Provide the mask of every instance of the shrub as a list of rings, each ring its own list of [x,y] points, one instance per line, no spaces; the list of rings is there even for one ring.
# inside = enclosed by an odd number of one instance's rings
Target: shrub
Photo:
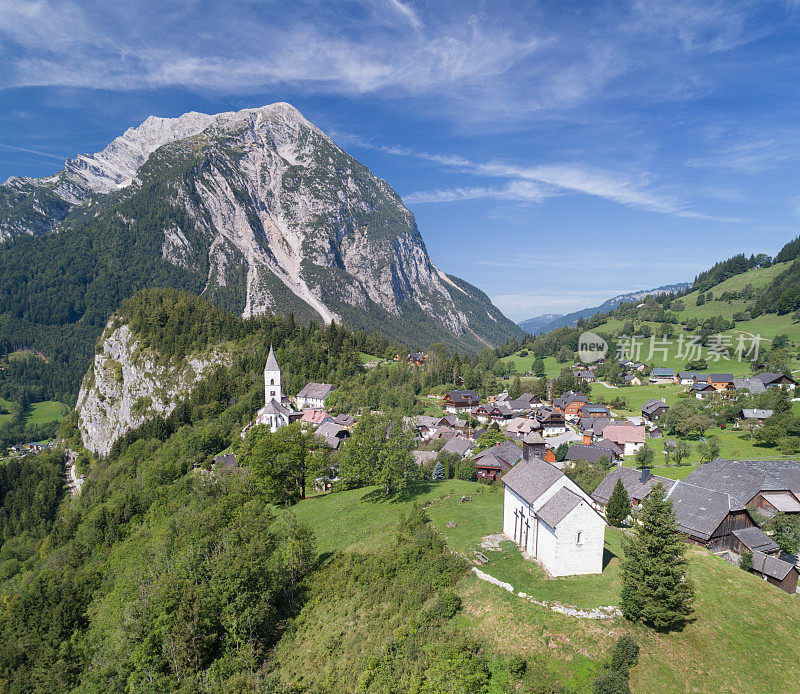
[[[630,694],[630,689],[627,676],[617,672],[611,672],[602,675],[595,680],[593,688],[594,694]]]
[[[740,555],[739,563],[739,567],[744,570],[749,572],[753,567],[753,553],[747,550],[743,550]]]
[[[631,636],[626,634],[620,637],[614,647],[612,653],[611,666],[614,671],[623,672],[627,673],[629,669],[638,663],[639,647],[635,639]]]
[[[435,604],[429,613],[431,617],[437,620],[445,621],[451,619],[458,611],[461,607],[462,602],[460,598],[453,593],[449,591],[440,595]]]

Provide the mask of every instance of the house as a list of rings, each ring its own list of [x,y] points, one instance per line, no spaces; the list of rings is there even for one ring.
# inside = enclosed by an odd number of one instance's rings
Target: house
[[[786,592],[793,595],[797,592],[798,578],[799,575],[797,566],[759,551],[753,551],[753,565],[751,572],[761,577],[768,582],[780,588]]]
[[[579,409],[579,414],[582,419],[591,418],[611,418],[611,413],[608,407],[600,404],[586,403]]]
[[[415,450],[411,452],[414,460],[420,467],[428,463],[434,462],[437,456],[437,451]]]
[[[766,387],[762,381],[756,378],[734,378],[734,389],[738,391],[747,391],[752,394],[762,393],[766,391]]]
[[[623,451],[624,456],[635,455],[645,444],[645,426],[621,425],[615,425],[611,424],[603,429],[603,438],[611,441],[619,446]]]
[[[540,431],[543,436],[552,436],[566,433],[567,429],[565,415],[558,411],[552,408],[541,408],[537,411],[536,418],[541,427]]]
[[[776,388],[785,386],[793,390],[797,384],[797,381],[792,378],[781,373],[765,372],[757,374],[754,378],[762,382],[766,388]]]
[[[740,554],[745,550],[752,552],[759,551],[765,554],[772,555],[778,553],[780,549],[778,545],[773,539],[769,537],[757,526],[752,526],[733,531],[734,541],[732,550]]]
[[[521,461],[503,477],[504,488],[503,533],[521,547],[525,555],[539,561],[553,577],[601,573],[603,568],[603,553],[605,522],[592,506],[591,498],[560,470],[538,458]]]
[[[513,468],[522,457],[522,450],[512,442],[508,441],[504,441],[475,455],[473,459],[478,477],[494,480],[501,476]]]
[[[740,413],[740,419],[755,419],[763,423],[767,419],[773,415],[775,411],[768,409],[757,409],[743,408]]]
[[[485,422],[490,421],[502,421],[511,419],[513,415],[512,409],[507,401],[497,402],[482,404],[477,407],[474,412],[475,417],[481,421]]]
[[[463,458],[472,448],[474,445],[470,440],[462,436],[456,436],[447,441],[441,450],[450,453],[457,454]]]
[[[570,414],[574,415],[578,413],[583,405],[589,402],[588,397],[579,393],[572,391],[568,391],[553,401],[553,407],[561,412],[565,414]]]
[[[526,403],[528,410],[538,409],[536,408],[543,406],[543,401],[538,397],[530,393],[524,393],[513,402],[518,403]]]
[[[594,382],[595,378],[594,372],[589,370],[583,370],[579,369],[573,371],[574,376],[579,379],[584,380],[588,382]]]
[[[579,428],[584,438],[584,443],[588,444],[598,439],[602,438],[603,429],[614,422],[610,417],[599,417],[597,418],[585,418],[580,420],[579,424]]]
[[[623,456],[624,450],[614,442],[609,440],[600,439],[594,442],[595,446],[606,450],[609,452],[610,460],[615,461],[619,460]]]
[[[506,433],[509,435],[521,438],[530,433],[534,430],[536,424],[538,424],[535,420],[527,417],[516,417],[507,422]]]
[[[236,470],[238,466],[235,454],[231,453],[224,453],[218,455],[213,458],[212,471],[215,472],[221,469]]]
[[[574,443],[569,446],[565,459],[569,461],[584,460],[590,463],[596,463],[604,458],[610,463],[613,458],[611,451],[603,447],[592,445],[587,445],[578,443]]]
[[[632,374],[628,374],[623,377],[623,380],[626,385],[635,386],[641,386],[642,382],[638,375]]]
[[[317,436],[321,437],[330,448],[337,449],[350,435],[349,430],[332,422],[328,422],[319,426],[316,431]]]
[[[737,504],[750,508],[755,507],[764,515],[771,517],[780,512],[792,514],[800,512],[800,461],[795,460],[775,461],[737,461],[718,458],[695,469],[686,479],[686,483],[728,494]]]
[[[663,438],[663,432],[661,428],[657,426],[653,426],[647,433],[650,439],[658,439]]]
[[[332,422],[333,418],[324,410],[320,409],[306,409],[300,418],[299,422],[317,426],[326,422]]]
[[[669,407],[664,400],[652,398],[643,405],[641,409],[642,417],[651,422],[656,422],[661,420],[665,416],[669,409]]]
[[[701,382],[693,385],[690,390],[690,393],[698,399],[704,399],[715,394],[717,391],[712,385],[707,382]]]
[[[356,419],[354,416],[347,414],[341,414],[334,417],[334,423],[342,427],[349,429],[353,427],[356,423]]]
[[[646,469],[639,470],[626,467],[616,467],[609,472],[591,495],[597,509],[603,513],[618,480],[622,480],[623,485],[633,507],[639,506],[643,500],[647,498],[656,484],[661,484],[667,492],[675,481],[652,474]]]
[[[302,414],[294,410],[288,397],[283,394],[281,388],[281,371],[275,357],[273,348],[271,344],[264,372],[265,390],[265,405],[256,413],[255,424],[268,426],[272,432],[300,418]]]
[[[454,385],[458,388],[463,388],[465,382],[463,378],[464,377],[458,376],[454,379]]]
[[[697,382],[701,380],[705,381],[707,377],[706,376],[702,376],[696,372],[686,371],[681,371],[677,373],[677,380],[679,384],[684,385],[692,385]]]
[[[709,374],[707,382],[716,392],[733,390],[734,386],[734,379],[732,374]]]
[[[428,363],[429,357],[426,353],[420,352],[410,353],[406,356],[406,360],[409,364],[417,366],[421,366]]]
[[[473,390],[453,390],[444,395],[442,405],[447,412],[456,414],[462,412],[469,411],[480,404],[480,398],[477,392]]]
[[[335,390],[335,386],[329,384],[312,382],[307,384],[295,397],[295,402],[298,408],[302,409],[307,408],[322,408],[328,395]]]
[[[732,532],[756,525],[747,508],[730,494],[689,483],[687,478],[685,482],[674,482],[666,497],[671,500],[676,516],[678,529],[687,536],[688,541],[705,546],[713,551],[732,550],[738,541]]]
[[[651,383],[666,384],[675,382],[675,374],[674,369],[659,367],[657,368],[653,368],[649,379]]]
[[[409,427],[413,428],[419,438],[423,440],[427,440],[432,439],[437,431],[440,427],[442,418],[438,417],[421,415],[407,419]]]

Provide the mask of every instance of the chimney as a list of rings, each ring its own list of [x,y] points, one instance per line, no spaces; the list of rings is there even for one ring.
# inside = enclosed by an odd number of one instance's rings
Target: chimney
[[[649,468],[642,468],[641,470],[640,477],[640,481],[641,483],[645,483],[649,478],[651,476],[651,472]]]

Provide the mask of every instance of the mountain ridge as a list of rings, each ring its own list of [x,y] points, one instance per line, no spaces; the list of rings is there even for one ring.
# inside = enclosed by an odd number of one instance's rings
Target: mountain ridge
[[[358,330],[375,331],[415,346],[441,341],[471,350],[497,345],[523,334],[479,289],[438,269],[429,256],[413,215],[390,185],[344,151],[289,104],[279,103],[258,108],[210,115],[191,112],[175,119],[150,118],[123,134],[98,153],[71,158],[61,172],[42,179],[10,178],[0,189],[0,267],[14,282],[0,280],[0,350],[9,339],[4,323],[15,322],[29,343],[46,348],[59,326],[91,326],[91,344],[119,302],[144,287],[167,286],[192,291],[241,316],[293,312],[300,320],[336,321]]]
[[[622,304],[656,294],[663,294],[672,293],[690,287],[692,283],[685,282],[662,286],[646,290],[638,290],[621,294],[607,300],[598,306],[590,307],[566,314],[544,314],[527,319],[517,323],[521,328],[530,334],[539,334],[548,332],[557,328],[576,325],[580,318],[587,318],[598,313],[607,313]]]

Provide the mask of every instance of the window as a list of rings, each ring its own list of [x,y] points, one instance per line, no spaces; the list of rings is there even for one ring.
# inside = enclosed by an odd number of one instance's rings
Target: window
[[[576,544],[579,545],[583,544],[582,543],[583,535],[582,531],[578,531],[577,534]]]
[[[270,381],[270,385],[275,385],[275,383],[274,379],[271,379]]]

